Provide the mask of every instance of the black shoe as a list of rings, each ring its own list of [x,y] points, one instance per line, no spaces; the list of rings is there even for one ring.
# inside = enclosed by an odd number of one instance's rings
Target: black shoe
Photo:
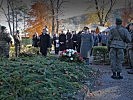
[[[127,71],[128,74],[133,74],[133,69],[129,70],[131,71]]]
[[[112,74],[111,78],[116,79],[117,79],[117,75],[116,72],[113,72],[113,76]]]
[[[117,79],[123,79],[123,76],[120,75],[120,72],[117,72]]]

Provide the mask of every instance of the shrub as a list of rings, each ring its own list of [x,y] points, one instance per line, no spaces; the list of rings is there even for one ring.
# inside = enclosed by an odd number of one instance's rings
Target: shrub
[[[98,64],[103,63],[109,63],[109,52],[106,46],[96,46],[94,47],[93,48],[93,53],[94,59],[94,63],[100,63]]]
[[[84,66],[84,64],[70,63],[65,62],[61,62],[56,58],[54,56],[46,57],[47,58],[40,56],[37,56],[33,57],[12,58],[8,60],[4,60],[4,59],[0,61],[0,100],[66,100],[73,100],[74,96],[77,92],[79,90],[84,86],[83,81],[87,80],[91,85],[95,79],[97,75],[97,72],[91,69],[87,66]]]

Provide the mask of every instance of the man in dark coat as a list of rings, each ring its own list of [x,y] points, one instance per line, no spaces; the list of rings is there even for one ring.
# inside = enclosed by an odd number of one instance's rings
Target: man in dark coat
[[[53,37],[53,41],[55,53],[56,54],[60,53],[59,52],[59,38],[58,34],[54,34]]]
[[[40,36],[40,43],[39,44],[40,48],[40,52],[41,52],[43,56],[47,56],[48,47],[49,49],[50,47],[50,35],[48,33],[48,29],[46,28],[44,28],[42,34]]]
[[[62,51],[66,49],[66,36],[63,32],[63,30],[59,36],[59,42],[60,48],[59,46],[60,50],[61,51]]]
[[[72,34],[69,32],[69,29],[66,34],[66,48],[69,49],[73,49]]]
[[[77,50],[77,45],[78,47],[77,42],[77,35],[75,31],[72,31],[72,35],[74,36],[72,36],[73,48],[75,50]]]
[[[80,52],[81,40],[81,35],[82,31],[79,31],[78,35],[77,33],[77,52],[81,53]]]

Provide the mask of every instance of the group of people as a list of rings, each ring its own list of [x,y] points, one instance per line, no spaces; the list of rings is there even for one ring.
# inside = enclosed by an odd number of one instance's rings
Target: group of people
[[[18,57],[20,53],[20,52],[21,44],[20,46],[21,41],[21,37],[18,29],[15,34],[12,36],[9,32],[8,34],[7,30],[5,26],[1,26],[0,29],[0,57],[2,57],[9,58],[10,46],[10,45],[14,45],[15,47],[15,56]]]
[[[43,29],[43,30],[41,35],[39,37],[38,33],[35,33],[32,38],[32,46],[37,47],[41,48],[40,49],[40,53],[44,56],[47,56],[48,48],[51,48],[51,40],[47,26]]]
[[[108,47],[110,59],[113,76],[112,74],[111,78],[116,79],[122,79],[123,77],[121,76],[122,68],[122,64],[124,60],[124,51],[128,45],[128,49],[127,52],[129,56],[129,61],[130,65],[132,68],[128,73],[131,74],[133,73],[133,24],[129,24],[127,30],[126,28],[122,26],[122,20],[118,18],[116,20],[116,26],[110,28],[109,32],[106,32],[104,31],[98,34],[96,34],[96,32],[94,30],[90,31],[88,27],[84,27],[83,30],[76,34],[76,31],[69,32],[71,31],[68,30],[65,34],[63,31],[58,35],[59,34],[54,34],[51,42],[50,36],[48,34],[47,28],[45,29],[44,30],[40,36],[34,35],[35,38],[37,39],[33,38],[33,41],[39,41],[40,50],[41,54],[46,56],[47,52],[47,48],[51,47],[51,44],[53,41],[55,52],[55,54],[59,54],[59,51],[63,51],[67,49],[73,49],[78,51],[86,62],[86,64],[89,64],[89,58],[90,58],[93,46],[98,46],[99,44],[103,46],[107,46]],[[38,46],[38,43],[33,42],[34,46]]]
[[[126,28],[122,26],[122,20],[118,18],[116,18],[116,26],[111,28],[108,33],[104,31],[104,32],[97,34],[93,29],[90,33],[90,31],[88,27],[84,27],[83,30],[77,33],[74,31],[70,32],[68,29],[67,33],[65,33],[63,31],[58,35],[59,34],[54,34],[52,38],[50,37],[49,32],[47,27],[44,28],[41,35],[40,36],[36,33],[33,35],[32,42],[33,40],[32,45],[35,47],[39,47],[40,49],[40,51],[43,56],[47,56],[48,48],[50,48],[52,47],[52,43],[54,44],[55,54],[59,54],[59,51],[63,51],[67,49],[73,49],[80,53],[83,58],[86,62],[86,64],[89,64],[89,58],[90,58],[93,46],[98,46],[99,44],[99,42],[102,46],[106,46],[108,47],[112,71],[113,75],[112,74],[111,78],[116,79],[122,79],[123,77],[122,75],[121,77],[122,68],[122,64],[124,60],[124,50],[128,49],[127,50],[129,61],[130,67],[131,65],[131,70],[127,72],[130,74],[133,74],[133,23],[132,23],[127,26],[127,30]],[[15,50],[16,54],[16,57],[19,56],[21,44],[21,37],[18,30],[16,32],[13,36],[12,38],[8,32],[7,34],[6,28],[5,26],[1,26],[0,35],[0,56],[9,57],[10,44],[14,42],[11,40],[14,40]]]
[[[33,40],[32,45],[35,47],[40,47],[40,51],[42,54],[42,55],[46,56],[47,54],[47,52],[48,48],[52,47],[52,43],[53,43],[55,52],[56,55],[60,54],[60,52],[65,50],[68,49],[73,49],[80,53],[81,53],[81,54],[83,58],[86,62],[86,64],[89,64],[89,59],[91,55],[93,46],[98,46],[100,43],[102,46],[106,46],[107,44],[108,37],[108,33],[104,31],[98,34],[94,31],[96,30],[89,31],[91,30],[87,27],[84,27],[83,30],[82,30],[77,33],[75,32],[77,31],[72,31],[71,33],[68,29],[66,33],[65,34],[62,30],[60,34],[54,34],[52,35],[54,36],[50,37],[47,27],[46,29],[45,27],[41,35],[40,36],[36,33],[33,35],[32,42]]]
[[[91,30],[87,27],[83,27],[85,28],[83,30],[78,32],[77,34],[76,31],[69,32],[71,31],[68,30],[65,34],[63,31],[58,35],[59,34],[54,34],[53,37],[55,52],[55,54],[58,54],[58,51],[61,51],[67,49],[73,49],[78,51],[79,52],[80,52],[81,40],[82,33],[84,33],[87,29],[87,33],[91,34],[93,41],[93,46],[97,46],[99,45],[103,46],[107,46],[108,36],[108,32],[102,31],[104,32],[100,32],[98,35],[95,31],[96,30],[93,30],[89,31]]]

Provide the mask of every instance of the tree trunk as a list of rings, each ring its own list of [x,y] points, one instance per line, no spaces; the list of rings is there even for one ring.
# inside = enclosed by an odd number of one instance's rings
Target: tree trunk
[[[97,15],[99,19],[100,25],[101,26],[103,26],[103,21],[101,17],[100,12],[98,5],[98,1],[96,0],[95,0],[95,4],[97,12]]]
[[[52,0],[50,0],[51,7],[52,17],[52,34],[54,34],[55,28],[55,12],[54,5],[54,1]]]
[[[55,18],[54,14],[55,14],[53,9],[52,14],[52,34],[54,34],[55,30]]]
[[[17,11],[16,13],[16,32],[18,29],[17,30],[18,26],[18,22],[17,24],[18,20]]]
[[[56,32],[58,35],[59,27],[59,22],[58,13],[56,19],[56,25],[57,23],[56,28]]]
[[[9,2],[7,2],[8,8],[7,6],[8,10],[8,16],[6,17],[8,22],[8,25],[10,30],[10,34],[13,35],[14,35],[12,31],[11,25],[11,21],[10,18],[11,20],[10,16],[9,12],[10,14]],[[6,15],[5,14],[5,16],[6,16]]]
[[[15,32],[15,16],[14,18],[15,14],[14,16],[14,11],[12,11],[13,23],[12,21],[13,27],[13,35]]]

